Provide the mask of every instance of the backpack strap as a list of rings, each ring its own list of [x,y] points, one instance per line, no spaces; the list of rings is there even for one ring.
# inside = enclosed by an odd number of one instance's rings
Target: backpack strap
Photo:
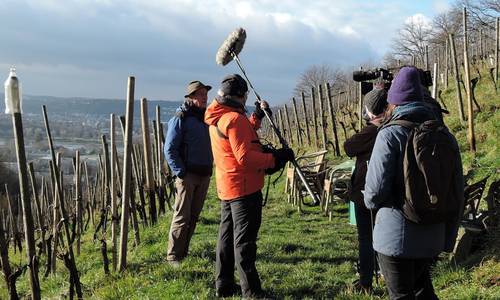
[[[229,139],[222,131],[219,127],[219,124],[220,118],[215,125],[216,130],[217,134],[220,138],[228,140]],[[221,118],[224,117],[223,115]]]
[[[216,128],[217,134],[220,138],[225,139],[230,139],[225,135],[224,134],[220,129],[219,130],[218,124],[216,124]]]

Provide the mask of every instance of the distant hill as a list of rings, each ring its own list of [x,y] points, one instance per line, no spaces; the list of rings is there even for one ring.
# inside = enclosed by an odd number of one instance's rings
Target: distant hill
[[[59,97],[49,96],[23,95],[23,113],[30,114],[41,115],[42,110],[41,106],[45,104],[50,115],[57,115],[65,117],[73,115],[90,115],[99,118],[107,118],[112,113],[118,116],[125,114],[125,100],[117,99],[94,98],[74,97]],[[182,101],[148,100],[148,112],[150,118],[154,118],[156,106],[159,105],[161,110],[161,117],[163,122],[167,121],[175,111],[182,103]],[[136,118],[140,115],[140,101],[136,98],[134,108],[134,114]],[[5,109],[4,94],[0,93],[0,113],[3,113]],[[254,109],[253,102],[248,100],[247,111],[251,113]]]
[[[125,114],[125,101],[117,99],[102,99],[75,97],[63,97],[45,96],[23,95],[23,113],[30,114],[41,114],[41,106],[46,105],[50,114],[65,115],[65,116],[74,115],[93,115],[101,117],[107,116],[112,113],[119,115]],[[182,102],[176,101],[148,100],[149,114],[152,118],[155,114],[155,107],[159,105],[162,112],[162,120],[164,116],[171,116],[175,110]],[[136,116],[140,115],[140,101],[136,99],[134,109]],[[2,113],[5,109],[4,96],[2,92],[0,95],[0,110]]]

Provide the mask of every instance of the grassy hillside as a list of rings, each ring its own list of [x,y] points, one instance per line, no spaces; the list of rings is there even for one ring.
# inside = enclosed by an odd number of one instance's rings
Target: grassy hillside
[[[268,290],[278,298],[291,298],[379,299],[387,297],[383,284],[375,288],[373,297],[353,292],[351,284],[356,278],[354,266],[357,256],[357,242],[355,226],[348,225],[348,212],[346,203],[335,206],[332,222],[321,215],[318,208],[306,208],[302,214],[286,203],[286,197],[283,192],[284,181],[282,177],[275,187],[271,187],[268,204],[263,210],[263,218],[258,245],[258,256],[257,267],[260,272],[264,290]],[[117,273],[107,276],[103,272],[98,243],[93,242],[89,233],[84,237],[82,252],[77,261],[86,297],[100,299],[210,299],[215,297],[214,280],[215,249],[219,215],[219,206],[212,180],[208,198],[192,242],[190,254],[179,269],[175,269],[166,263],[166,246],[171,213],[161,218],[155,227],[142,229],[141,234],[142,243],[136,247],[130,244],[128,271],[122,274]],[[465,172],[469,173],[470,183],[489,175],[494,179],[499,179],[500,157],[498,144],[500,128],[500,115],[498,111],[500,100],[488,78],[483,75],[476,90],[476,97],[481,107],[481,112],[475,114],[477,147],[477,153],[471,154],[468,150],[465,124],[461,124],[456,114],[455,93],[450,80],[450,88],[442,93],[445,104],[452,113],[445,120],[460,142]],[[482,238],[483,245],[461,265],[452,264],[444,257],[436,265],[433,272],[435,288],[441,299],[500,299],[500,265],[498,256],[500,252],[500,234],[497,229]],[[41,281],[43,298],[63,298],[68,288],[67,273],[58,261],[59,273]],[[18,292],[25,296],[30,292],[26,273],[18,281]],[[7,293],[3,278],[0,282],[0,299],[7,299]],[[12,265],[24,261],[24,256],[11,254]]]

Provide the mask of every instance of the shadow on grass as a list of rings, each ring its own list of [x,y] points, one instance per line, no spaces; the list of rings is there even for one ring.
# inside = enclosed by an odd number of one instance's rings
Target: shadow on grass
[[[340,294],[345,290],[345,286],[341,285],[334,285],[328,286],[320,282],[310,286],[301,286],[284,290],[273,290],[272,295],[277,299],[291,298],[292,299],[306,299],[304,298],[313,299],[333,299]]]
[[[152,256],[154,257],[148,257],[143,259],[139,262],[131,262],[127,263],[127,270],[132,273],[140,273],[147,270],[151,270],[153,266],[157,266],[163,264],[167,264],[167,263],[166,259],[161,259],[163,258],[156,256]]]
[[[215,218],[209,218],[202,216],[201,215],[198,221],[199,224],[208,225],[218,225],[219,223],[219,221]]]
[[[353,256],[341,256],[332,258],[328,257],[317,257],[306,255],[283,256],[277,255],[265,254],[261,254],[263,255],[259,255],[258,260],[270,263],[291,264],[295,264],[308,261],[313,263],[333,265],[338,265],[342,264],[346,262],[352,262],[352,263],[356,262],[357,258]]]
[[[286,243],[280,246],[280,251],[281,251],[287,254],[290,254],[300,250],[301,251],[311,251],[312,249],[312,248],[302,245],[290,243]]]

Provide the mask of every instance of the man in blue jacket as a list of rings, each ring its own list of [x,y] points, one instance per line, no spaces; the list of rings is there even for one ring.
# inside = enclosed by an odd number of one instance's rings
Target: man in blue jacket
[[[164,150],[166,159],[175,178],[176,195],[173,215],[169,235],[167,254],[167,261],[174,266],[179,266],[180,261],[187,256],[190,241],[193,234],[206,197],[212,171],[213,161],[208,126],[204,122],[204,115],[207,104],[207,95],[211,87],[198,81],[192,81],[188,85],[184,103],[177,110],[175,115],[169,120]]]
[[[399,125],[383,126],[378,133],[368,167],[364,195],[364,203],[368,209],[378,209],[373,236],[373,247],[377,252],[380,265],[391,299],[437,299],[430,275],[430,266],[433,259],[443,251],[448,252],[452,250],[456,239],[461,211],[457,214],[454,220],[430,225],[424,225],[413,223],[405,218],[402,212],[403,196],[404,191],[403,160],[404,149],[410,130]],[[391,120],[402,119],[417,123],[440,118],[440,112],[424,101],[417,68],[411,67],[403,67],[396,76],[388,93],[389,109],[393,109]],[[463,177],[460,156],[457,156],[457,167],[455,171],[453,187],[455,195],[463,195]],[[456,202],[464,202],[462,197]],[[459,145],[455,145],[457,152]]]

